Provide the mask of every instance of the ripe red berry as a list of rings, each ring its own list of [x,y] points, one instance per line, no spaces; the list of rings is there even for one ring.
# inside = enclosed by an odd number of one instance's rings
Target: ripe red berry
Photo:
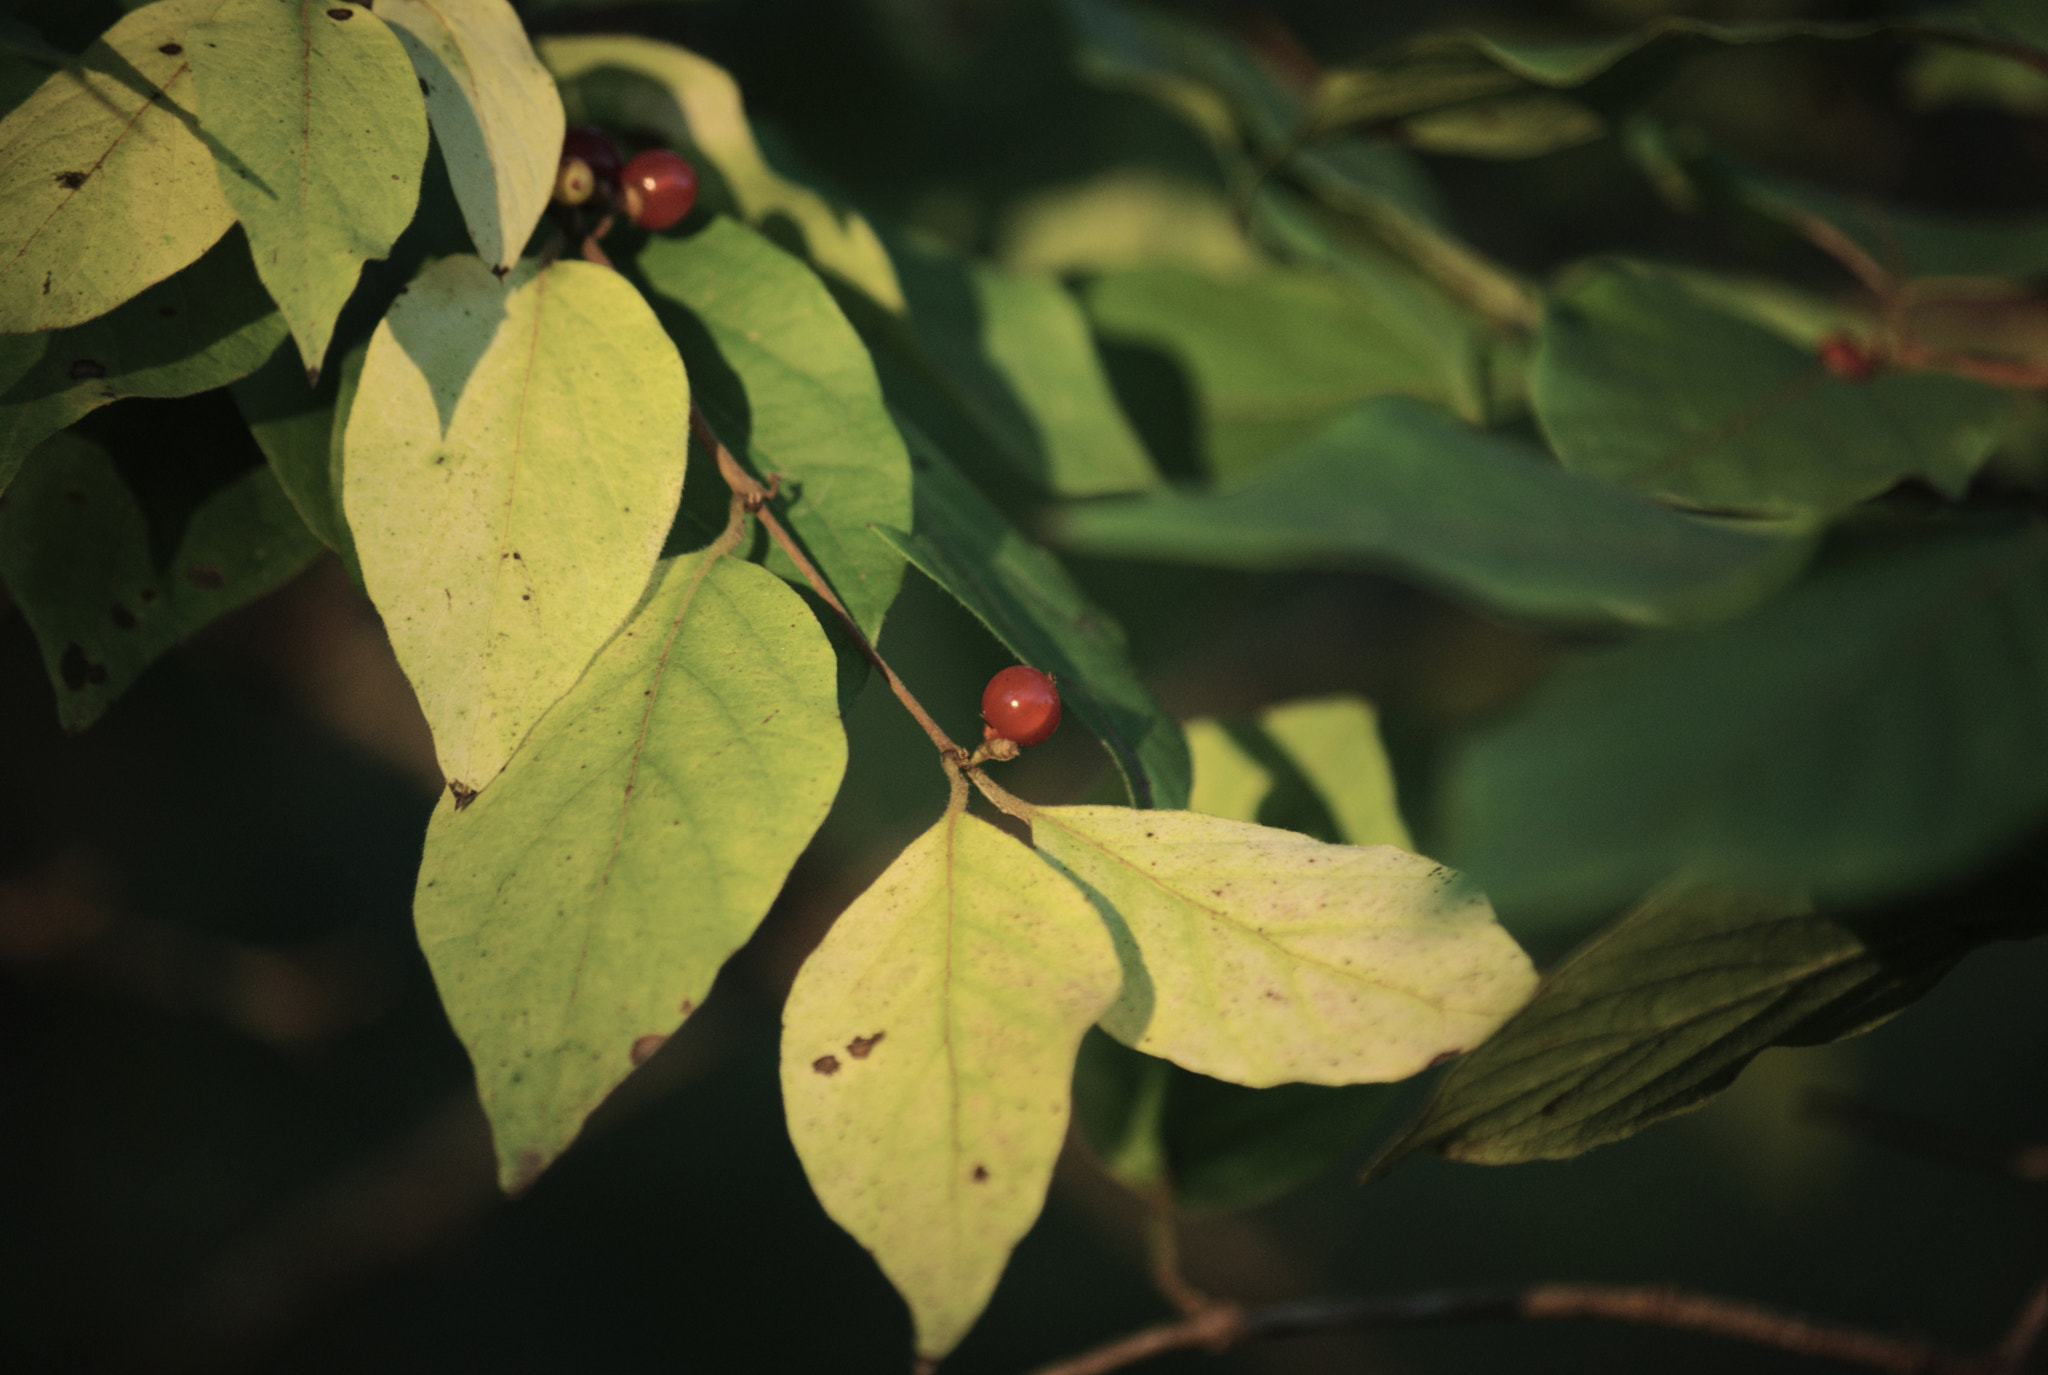
[[[1818,350],[1820,360],[1829,373],[1844,380],[1855,381],[1865,380],[1878,370],[1881,361],[1879,355],[1865,344],[1845,334],[1833,334],[1822,340]]]
[[[1060,722],[1061,704],[1056,685],[1049,675],[1037,669],[1021,665],[1004,669],[993,676],[982,694],[981,712],[986,723],[985,738],[1004,738],[1023,746],[1038,744],[1053,734]]]
[[[656,230],[669,227],[682,219],[694,204],[698,188],[696,172],[687,160],[669,149],[651,149],[639,153],[627,162],[620,176],[620,207],[637,227]]]
[[[564,164],[573,159],[580,159],[599,183],[614,186],[618,184],[623,166],[614,142],[603,131],[587,126],[574,126],[566,129],[562,156]]]

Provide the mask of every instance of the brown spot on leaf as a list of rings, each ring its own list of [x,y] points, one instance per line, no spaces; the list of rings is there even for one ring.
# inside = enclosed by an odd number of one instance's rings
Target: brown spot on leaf
[[[167,42],[159,47],[158,51],[163,55],[176,56],[182,54],[183,50],[182,45],[175,42]]]
[[[881,1030],[870,1036],[858,1036],[848,1043],[847,1051],[855,1059],[866,1059],[875,1046],[883,1040],[886,1033]]]
[[[680,1012],[682,1016],[687,1017],[694,1011],[696,1005],[690,998],[684,998],[680,1004]]]
[[[225,576],[218,567],[207,564],[192,564],[185,571],[187,579],[196,587],[203,591],[218,591],[226,587],[227,583]]]
[[[638,1037],[629,1050],[631,1061],[636,1067],[645,1064],[655,1053],[666,1040],[666,1036],[659,1034],[649,1034]]]
[[[117,627],[123,630],[132,630],[138,623],[134,613],[120,603],[116,602],[110,606],[109,617]]]
[[[326,12],[329,18],[339,21],[344,21],[352,18],[352,11],[344,7],[337,7]]]
[[[418,81],[419,88],[423,96],[430,96],[432,92],[430,87],[424,79],[420,78]]]
[[[840,1067],[840,1063],[836,1056],[828,1054],[820,1057],[812,1062],[812,1069],[817,1073],[828,1077],[837,1073]]]
[[[454,799],[455,808],[459,811],[467,807],[473,800],[476,794],[476,790],[458,781],[450,781],[448,787]]]
[[[68,190],[78,190],[88,178],[89,173],[81,171],[66,171],[57,174],[55,179],[58,184]]]
[[[78,359],[69,364],[68,375],[74,380],[103,378],[106,374],[106,367],[98,361],[90,359]]]
[[[977,1163],[971,1173],[971,1179],[975,1182],[985,1182],[989,1177],[989,1172],[985,1165]]]

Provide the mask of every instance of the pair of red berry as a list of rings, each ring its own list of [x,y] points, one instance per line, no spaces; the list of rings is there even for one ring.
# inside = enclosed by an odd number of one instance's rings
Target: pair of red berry
[[[680,221],[694,205],[698,189],[697,173],[688,161],[669,149],[649,149],[622,163],[613,141],[598,129],[582,126],[567,129],[554,194],[555,202],[571,207],[596,202],[599,209],[615,209],[639,228],[662,230]]]

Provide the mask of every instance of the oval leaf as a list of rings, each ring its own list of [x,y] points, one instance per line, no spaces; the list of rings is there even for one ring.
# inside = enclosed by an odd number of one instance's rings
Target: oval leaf
[[[320,371],[337,316],[352,291],[364,260],[385,257],[414,214],[427,145],[427,126],[411,63],[390,28],[369,9],[328,0],[225,0],[211,23],[194,28],[188,43],[203,126],[225,151],[218,169],[223,190],[249,237],[258,273],[290,325],[308,374]]]
[[[266,468],[255,468],[204,499],[193,512],[166,563],[154,556],[146,515],[104,449],[68,431],[53,437],[34,454],[0,506],[0,578],[35,633],[57,697],[59,720],[68,731],[90,726],[158,657],[205,625],[281,584],[302,569],[321,551]]]
[[[62,329],[99,316],[196,260],[235,220],[214,170],[214,158],[191,113],[192,83],[186,44],[191,30],[211,17],[221,0],[158,0],[123,17],[72,66],[53,74],[0,124],[0,334]]]
[[[965,811],[953,811],[906,849],[877,882],[844,911],[799,973],[785,1006],[781,1076],[790,1135],[824,1209],[871,1251],[912,1310],[920,1355],[935,1360],[953,1348],[987,1303],[1012,1249],[1039,1214],[1067,1125],[1073,1067],[1081,1036],[1115,996],[1120,975],[1111,941],[1084,897],[1021,844]]]
[[[1399,1080],[1480,1042],[1526,1001],[1536,979],[1528,959],[1496,921],[1485,898],[1449,869],[1391,846],[1337,847],[1284,831],[1192,813],[1087,806],[1035,808],[1033,835],[1037,848],[1084,884],[1110,923],[1125,970],[1124,988],[1101,1025],[1124,1043],[1207,1075],[1256,1087],[1297,1081],[1330,1085]]]
[[[560,161],[566,122],[556,85],[532,48],[509,0],[379,0],[375,13],[397,33],[425,91],[426,109],[478,254],[503,275],[520,255],[551,198]]]
[[[452,1021],[473,1058],[506,1189],[522,1189],[569,1144],[592,1109],[703,1000],[724,960],[752,934],[832,802],[847,754],[837,711],[834,656],[814,617],[783,581],[751,564],[697,553],[670,562],[647,603],[542,723],[496,784],[464,810],[445,797],[429,825],[415,908],[419,934]]]
[[[1346,695],[1292,702],[1266,709],[1255,719],[1222,724],[1206,720],[1187,723],[1195,782],[1188,809],[1206,814],[1279,827],[1337,843],[1414,847],[1397,805],[1393,772],[1380,738],[1375,710],[1362,698]]]
[[[656,297],[653,304],[683,349],[697,387],[697,402],[724,443],[762,475],[779,474],[785,518],[862,627],[874,637],[902,579],[902,560],[871,538],[869,525],[907,525],[911,503],[909,462],[902,440],[886,413],[871,358],[815,272],[744,225],[722,217],[689,239],[653,238],[637,262]],[[777,550],[769,565],[799,576]]]
[[[459,794],[488,784],[541,715],[570,687],[641,597],[676,508],[684,473],[688,386],[674,349],[638,292],[614,272],[579,261],[522,267],[502,286],[478,259],[447,259],[422,272],[378,327],[366,358],[344,437],[343,504],[368,587],[432,728],[443,771]]]

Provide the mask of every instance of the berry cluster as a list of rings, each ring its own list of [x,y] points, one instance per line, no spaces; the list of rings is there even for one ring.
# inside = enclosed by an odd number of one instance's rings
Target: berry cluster
[[[617,211],[641,229],[660,230],[679,222],[694,205],[698,189],[697,173],[689,161],[669,149],[648,149],[622,162],[612,139],[597,129],[581,126],[567,129],[553,199],[566,208],[590,205],[601,213]]]

